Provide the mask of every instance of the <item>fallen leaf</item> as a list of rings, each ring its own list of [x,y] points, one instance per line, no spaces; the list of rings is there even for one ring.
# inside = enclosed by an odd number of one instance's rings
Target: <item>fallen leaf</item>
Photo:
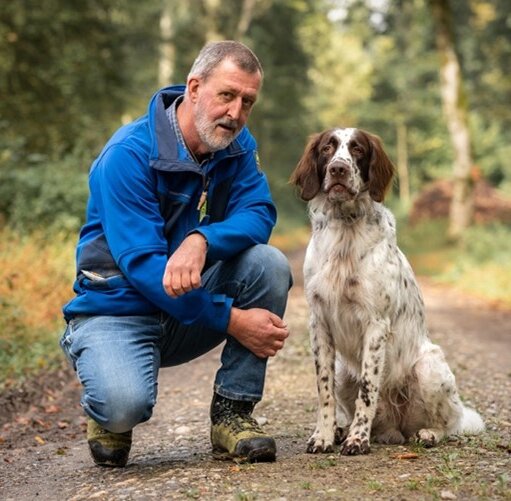
[[[53,414],[61,412],[61,408],[59,406],[52,404],[53,405],[46,406],[44,409],[45,413],[49,414]]]
[[[401,454],[397,454],[393,456],[395,459],[408,460],[416,459],[419,457],[418,454],[414,453],[403,453]]]
[[[68,427],[69,425],[69,423],[65,421],[59,421],[58,420],[57,425],[59,429],[64,429]]]
[[[40,444],[40,445],[44,445],[45,444],[45,440],[38,435],[37,434],[34,438],[36,442]]]
[[[34,424],[36,424],[43,428],[45,428],[47,429],[51,427],[51,424],[39,418],[35,419],[34,420]]]

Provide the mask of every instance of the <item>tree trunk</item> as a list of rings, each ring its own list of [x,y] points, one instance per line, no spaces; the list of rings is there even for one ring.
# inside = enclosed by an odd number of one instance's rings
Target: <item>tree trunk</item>
[[[471,178],[472,157],[471,152],[471,143],[468,122],[468,109],[463,91],[463,84],[460,65],[455,50],[455,44],[451,13],[448,0],[429,0],[431,10],[436,26],[436,42],[440,57],[440,81],[444,110],[455,155],[453,171],[453,195],[450,210],[449,236],[455,239],[459,238],[465,229],[471,224],[473,216],[473,184]]]
[[[217,29],[217,24],[218,11],[221,4],[221,0],[203,0],[203,8],[206,15],[207,22],[206,39],[208,41],[216,41],[221,40],[225,38]]]
[[[241,14],[238,23],[236,33],[236,39],[241,40],[246,34],[250,26],[252,19],[257,0],[244,0],[242,6]]]
[[[404,207],[408,208],[410,204],[410,185],[409,180],[408,159],[407,136],[407,127],[405,123],[400,120],[397,125],[397,165],[399,184],[399,194],[401,202]]]
[[[169,85],[172,81],[174,64],[174,47],[172,41],[173,28],[172,25],[171,9],[168,2],[165,2],[160,18],[160,34],[161,38],[158,79],[159,86],[162,87]]]

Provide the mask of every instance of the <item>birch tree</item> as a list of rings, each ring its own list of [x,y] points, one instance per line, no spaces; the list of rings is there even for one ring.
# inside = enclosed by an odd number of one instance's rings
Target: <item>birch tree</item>
[[[443,105],[448,128],[454,152],[453,181],[453,194],[450,209],[449,234],[451,238],[455,239],[459,238],[465,229],[471,224],[473,216],[473,185],[471,177],[472,160],[471,143],[468,121],[468,109],[466,97],[464,93],[460,63],[456,52],[455,41],[450,5],[448,0],[429,0],[430,9],[435,23],[436,43],[440,59],[440,82]]]

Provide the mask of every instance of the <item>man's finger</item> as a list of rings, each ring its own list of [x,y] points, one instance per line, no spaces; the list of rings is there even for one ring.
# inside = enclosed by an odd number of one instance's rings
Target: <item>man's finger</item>
[[[191,287],[195,289],[200,287],[201,285],[201,277],[200,272],[196,271],[193,271],[191,274],[190,281]]]
[[[180,277],[181,283],[181,290],[183,290],[183,292],[189,292],[193,287],[192,288],[190,273],[186,272],[183,272]]]
[[[286,322],[277,315],[271,312],[268,313],[270,313],[270,317],[269,317],[274,326],[281,328],[287,328],[287,326]]]

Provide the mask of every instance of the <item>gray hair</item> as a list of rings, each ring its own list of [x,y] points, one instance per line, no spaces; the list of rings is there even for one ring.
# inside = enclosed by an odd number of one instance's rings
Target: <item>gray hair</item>
[[[260,62],[255,54],[245,45],[238,41],[226,40],[227,41],[209,42],[201,49],[190,70],[188,77],[195,76],[200,77],[206,80],[217,66],[226,59],[232,60],[239,68],[248,73],[252,74],[258,72],[263,78],[263,70]]]

